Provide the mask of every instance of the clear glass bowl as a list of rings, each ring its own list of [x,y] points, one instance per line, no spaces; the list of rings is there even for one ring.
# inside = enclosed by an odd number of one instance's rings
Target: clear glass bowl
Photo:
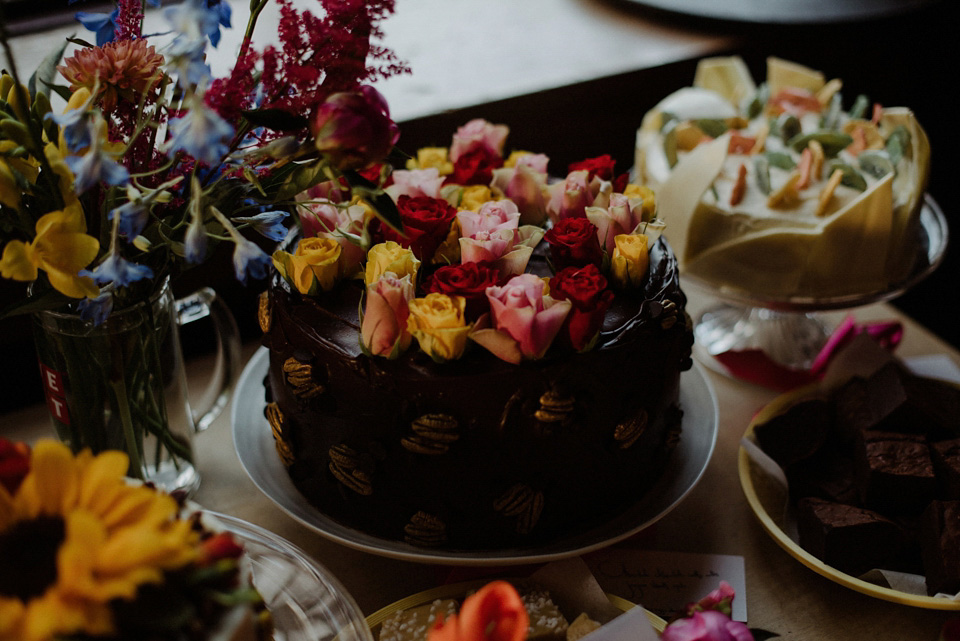
[[[251,564],[254,584],[264,600],[273,620],[275,641],[372,641],[373,636],[360,609],[341,584],[322,566],[293,544],[259,527],[231,516],[210,512],[206,513],[241,540]]]

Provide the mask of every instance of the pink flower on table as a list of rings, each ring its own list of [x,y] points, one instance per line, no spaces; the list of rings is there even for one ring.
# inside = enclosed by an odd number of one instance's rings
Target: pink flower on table
[[[408,170],[394,170],[391,175],[393,183],[384,189],[396,203],[401,195],[412,197],[419,197],[442,198],[440,189],[444,181],[436,167]]]
[[[461,127],[455,132],[449,153],[450,160],[455,164],[460,156],[476,147],[480,147],[494,154],[498,157],[502,157],[504,144],[509,131],[507,125],[495,125],[483,119],[478,118],[470,121]]]
[[[592,206],[585,209],[586,216],[598,229],[597,235],[601,246],[611,255],[615,246],[614,239],[619,234],[631,234],[643,221],[643,201],[639,199],[631,199],[621,193],[611,193],[606,208]]]
[[[661,636],[661,641],[754,641],[754,637],[747,626],[743,623],[731,620],[726,614],[713,610],[708,610],[703,612],[695,612],[691,617],[677,620],[669,624],[664,630]]]
[[[611,184],[596,177],[589,179],[589,173],[586,169],[570,172],[565,180],[548,186],[547,190],[549,197],[546,207],[549,217],[555,222],[563,218],[572,217],[584,217],[586,207],[592,206],[606,208],[612,188]]]
[[[720,581],[719,587],[708,594],[697,602],[689,604],[686,609],[688,616],[694,612],[705,610],[716,610],[729,615],[732,610],[732,602],[735,596],[735,592],[732,586],[726,581]]]
[[[509,362],[518,363],[523,359],[541,359],[558,333],[571,308],[570,301],[558,301],[543,293],[544,281],[533,274],[523,274],[514,277],[502,287],[489,287],[486,292],[491,311],[478,320],[470,337],[498,357]]]
[[[493,232],[507,229],[514,230],[518,228],[520,216],[517,206],[511,200],[502,200],[500,201],[492,201],[484,203],[476,212],[468,210],[461,210],[456,214],[461,230],[461,237],[471,237],[480,232]]]
[[[525,224],[541,224],[546,218],[546,200],[544,194],[546,187],[548,157],[542,154],[525,154],[517,157],[515,165],[493,170],[492,186],[516,204],[521,214],[521,222]]]
[[[409,347],[412,337],[407,328],[407,322],[409,315],[409,303],[414,297],[414,287],[410,274],[400,278],[392,272],[386,272],[375,282],[366,287],[366,301],[361,329],[361,341],[364,348],[370,354],[392,358],[397,356]]]

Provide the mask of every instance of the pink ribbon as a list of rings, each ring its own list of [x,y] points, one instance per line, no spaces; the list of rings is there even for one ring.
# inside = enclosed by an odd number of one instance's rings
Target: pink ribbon
[[[892,352],[901,342],[903,334],[903,325],[897,321],[885,321],[861,324],[857,324],[851,316],[847,316],[834,331],[819,352],[809,369],[801,369],[791,368],[776,362],[760,349],[729,351],[718,354],[713,357],[734,377],[778,391],[787,391],[820,379],[833,356],[859,334],[865,334],[872,338],[883,348]]]

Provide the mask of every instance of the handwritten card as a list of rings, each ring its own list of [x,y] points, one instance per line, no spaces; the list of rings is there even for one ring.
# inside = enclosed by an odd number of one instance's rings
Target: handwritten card
[[[747,621],[745,574],[743,557],[739,556],[619,549],[609,549],[590,554],[586,560],[600,586],[606,591],[638,604],[664,618],[668,618],[684,608],[688,603],[697,601],[718,587],[721,579],[732,586],[736,594],[733,604],[732,619],[743,622]]]

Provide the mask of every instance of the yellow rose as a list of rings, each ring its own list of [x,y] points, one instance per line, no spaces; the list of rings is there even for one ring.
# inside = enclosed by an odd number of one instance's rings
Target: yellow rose
[[[441,362],[457,359],[463,354],[472,325],[467,325],[464,314],[466,299],[459,296],[449,296],[438,293],[430,293],[424,298],[420,298],[410,301],[407,328],[410,334],[417,339],[421,350],[428,354],[434,361]]]
[[[314,237],[301,239],[294,254],[277,250],[272,256],[274,265],[284,279],[304,295],[315,295],[322,291],[330,291],[336,283],[340,268],[339,259],[342,249],[335,239]]]
[[[493,200],[493,196],[489,187],[482,185],[472,185],[464,187],[460,201],[459,208],[473,211],[477,211],[486,202]]]
[[[641,286],[649,266],[648,241],[647,236],[640,234],[620,234],[615,237],[615,246],[611,262],[611,276],[616,285],[622,288]]]
[[[519,160],[525,156],[536,155],[532,152],[520,150],[514,150],[508,157],[504,162],[503,166],[507,168],[512,168],[516,166]]]
[[[642,221],[648,221],[653,218],[656,210],[656,203],[654,191],[648,187],[630,183],[626,187],[623,193],[629,199],[636,199],[642,201]]]
[[[393,272],[399,278],[409,274],[412,282],[416,285],[416,278],[420,263],[411,250],[405,248],[393,241],[387,241],[371,247],[367,255],[367,263],[365,271],[365,285],[374,284],[386,272]]]
[[[425,147],[417,150],[417,158],[407,160],[406,169],[418,169],[437,168],[440,176],[451,174],[454,168],[448,157],[448,149],[445,147]]]

